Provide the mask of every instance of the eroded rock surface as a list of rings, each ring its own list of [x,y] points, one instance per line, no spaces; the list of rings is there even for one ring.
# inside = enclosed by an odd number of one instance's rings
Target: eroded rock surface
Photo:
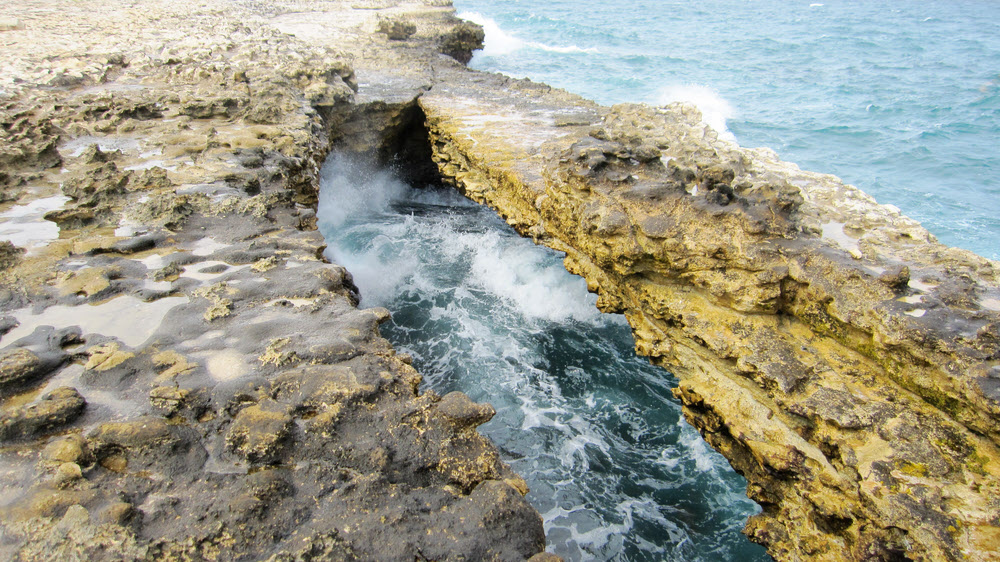
[[[748,494],[764,508],[744,530],[779,560],[994,560],[1000,548],[1000,395],[997,382],[1000,369],[1000,265],[968,252],[942,246],[918,224],[831,176],[804,172],[765,149],[744,149],[718,138],[693,107],[598,106],[541,85],[494,76],[476,75],[446,79],[420,98],[440,172],[470,197],[493,207],[520,232],[567,254],[566,268],[586,278],[603,311],[625,313],[634,331],[637,351],[676,373],[686,418],[748,479]]]
[[[28,0],[0,9],[0,129],[0,211],[21,230],[0,259],[0,438],[0,556],[14,560],[270,559],[527,559],[544,548],[540,518],[523,499],[524,485],[476,430],[493,412],[461,395],[419,394],[419,375],[377,333],[388,312],[362,309],[349,272],[324,260],[314,209],[320,164],[332,147],[405,162],[408,179],[446,178],[470,197],[495,207],[517,230],[567,254],[566,267],[586,278],[603,310],[627,314],[639,351],[678,374],[686,417],[749,481],[748,494],[764,508],[745,530],[779,560],[991,560],[1000,548],[1000,295],[997,263],[938,244],[921,226],[832,177],[802,171],[763,149],[743,149],[718,139],[691,107],[599,106],[546,86],[467,71],[460,64],[483,39],[479,29],[459,23],[447,1],[327,2],[75,2]]]
[[[400,60],[459,66],[440,51],[460,57],[476,45],[446,40],[459,24],[450,7],[431,2],[314,3],[282,2],[27,2],[0,8],[0,17],[16,11],[16,24],[0,31],[0,184],[7,217],[17,217],[27,243],[4,248],[0,328],[0,558],[7,560],[526,560],[545,548],[541,519],[524,498],[526,486],[475,428],[492,417],[492,409],[461,396],[419,392],[420,376],[378,333],[389,311],[362,308],[349,271],[323,258],[323,238],[314,228],[319,167],[334,140],[345,146],[351,125],[361,127],[374,100],[356,104],[359,86],[352,64],[358,59],[403,66]],[[352,141],[351,149],[396,154],[399,122]],[[387,34],[376,33],[380,21],[402,21]]]

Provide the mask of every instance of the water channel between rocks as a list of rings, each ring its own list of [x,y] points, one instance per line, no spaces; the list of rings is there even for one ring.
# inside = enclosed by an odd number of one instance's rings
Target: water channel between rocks
[[[425,380],[424,387],[442,394],[459,389],[477,402],[490,402],[498,414],[479,429],[501,449],[504,460],[526,479],[531,491],[527,497],[544,518],[549,550],[571,560],[768,560],[765,551],[739,534],[746,518],[759,508],[744,496],[745,482],[685,421],[669,389],[675,384],[671,374],[634,355],[631,332],[621,316],[599,314],[583,280],[564,271],[560,254],[521,238],[489,209],[470,202],[450,188],[411,188],[386,170],[377,170],[362,162],[334,153],[323,166],[319,209],[320,227],[329,244],[328,257],[350,270],[361,292],[363,307],[385,306],[394,316],[381,330],[400,352],[410,353]]]

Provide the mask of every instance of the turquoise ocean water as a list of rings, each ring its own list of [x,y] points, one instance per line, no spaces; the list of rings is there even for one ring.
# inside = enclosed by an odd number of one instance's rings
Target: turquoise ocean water
[[[962,247],[993,259],[1000,259],[1000,1],[746,0],[580,2],[565,0],[454,0],[460,14],[487,27],[486,49],[475,56],[470,66],[552,84],[602,103],[691,101],[701,107],[709,123],[728,130],[742,146],[770,146],[784,159],[807,169],[834,174],[919,221],[946,244]]]

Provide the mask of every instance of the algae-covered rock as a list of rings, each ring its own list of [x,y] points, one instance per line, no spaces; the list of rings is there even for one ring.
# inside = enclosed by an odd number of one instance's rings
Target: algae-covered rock
[[[83,413],[86,402],[76,389],[68,387],[61,387],[45,395],[37,401],[25,406],[16,407],[0,412],[0,439],[5,440],[20,439],[33,437],[39,434],[65,425],[73,421]]]
[[[384,18],[379,21],[378,27],[378,31],[385,34],[391,40],[399,41],[407,39],[416,33],[417,29],[416,25],[412,22],[405,19],[395,18]]]
[[[45,373],[45,367],[41,359],[33,352],[24,348],[13,348],[0,352],[0,389],[33,381]]]
[[[1000,509],[992,498],[1000,489],[1000,394],[991,370],[1000,353],[1000,339],[994,338],[1000,270],[995,262],[942,246],[916,223],[830,176],[805,172],[762,149],[745,149],[721,139],[694,107],[678,104],[657,108],[626,103],[606,109],[537,84],[477,75],[477,80],[420,96],[439,173],[465,194],[496,209],[516,230],[567,254],[566,268],[585,277],[602,310],[625,313],[636,338],[636,349],[678,376],[677,395],[687,420],[748,479],[748,495],[762,506],[762,513],[749,521],[745,532],[779,560],[840,559],[990,560],[1000,544]]]
[[[0,271],[8,269],[18,262],[22,254],[24,254],[25,250],[16,246],[10,241],[5,240],[0,242]]]

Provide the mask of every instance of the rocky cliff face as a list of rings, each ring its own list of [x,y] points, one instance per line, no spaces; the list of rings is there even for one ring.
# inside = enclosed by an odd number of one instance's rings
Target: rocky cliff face
[[[746,533],[780,560],[905,559],[934,560],[993,560],[1000,545],[998,375],[1000,367],[998,264],[966,252],[941,246],[921,226],[833,177],[801,171],[764,149],[748,150],[720,140],[692,107],[596,106],[538,85],[495,77],[474,77],[437,86],[421,98],[440,170],[464,193],[495,208],[524,234],[567,254],[566,268],[585,277],[603,311],[625,313],[634,331],[637,351],[676,373],[687,419],[749,480],[748,493],[764,510],[747,524]]]
[[[687,418],[749,479],[749,494],[764,507],[746,530],[778,559],[991,559],[1000,547],[1000,454],[997,449],[1000,384],[1000,295],[997,264],[938,244],[920,226],[834,178],[801,171],[765,150],[746,150],[718,140],[692,108],[602,107],[543,85],[466,71],[460,64],[481,37],[440,1],[283,2],[22,2],[0,9],[0,212],[8,242],[0,247],[0,441],[0,552],[9,559],[526,559],[543,549],[540,517],[523,500],[524,484],[475,430],[492,412],[460,395],[419,394],[419,375],[377,333],[387,311],[361,309],[349,272],[324,260],[314,212],[319,166],[331,147],[405,162],[413,180],[442,177],[499,212],[522,233],[567,253],[566,267],[586,277],[603,310],[626,313],[635,333],[637,350],[676,372]]]

